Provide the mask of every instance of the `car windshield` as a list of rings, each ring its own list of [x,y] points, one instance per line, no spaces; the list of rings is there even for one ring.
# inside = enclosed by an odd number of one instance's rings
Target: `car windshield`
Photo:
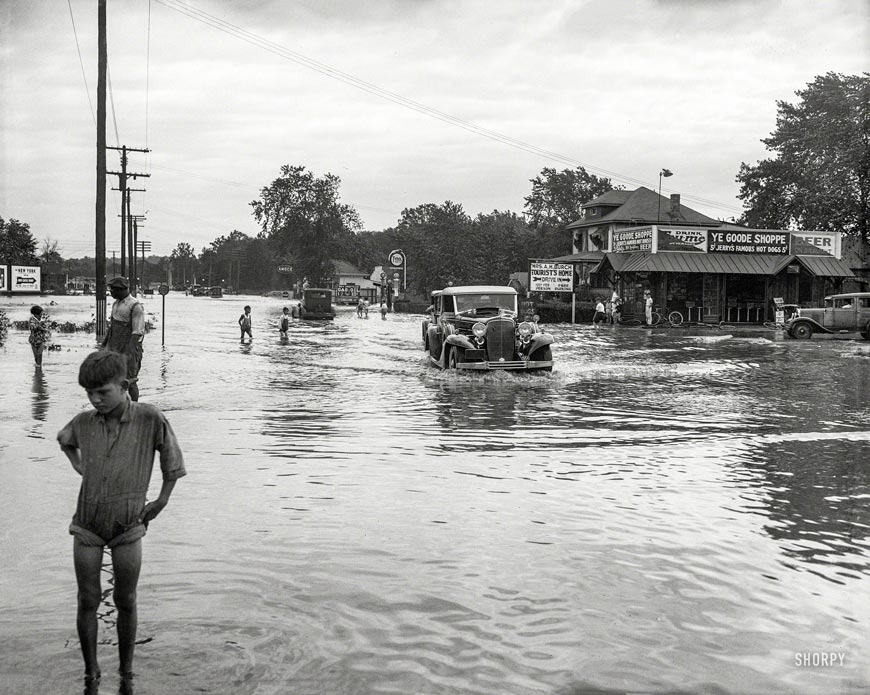
[[[491,309],[496,311],[500,309],[504,309],[516,312],[516,295],[512,294],[490,293],[475,293],[471,294],[455,295],[456,313],[460,313],[475,309],[479,310],[486,309]]]

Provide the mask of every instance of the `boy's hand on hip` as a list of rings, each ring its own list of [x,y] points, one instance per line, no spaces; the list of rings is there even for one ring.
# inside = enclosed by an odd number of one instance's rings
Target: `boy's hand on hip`
[[[150,521],[157,517],[161,511],[165,508],[167,502],[158,498],[157,500],[150,502],[144,507],[139,519],[146,527]]]

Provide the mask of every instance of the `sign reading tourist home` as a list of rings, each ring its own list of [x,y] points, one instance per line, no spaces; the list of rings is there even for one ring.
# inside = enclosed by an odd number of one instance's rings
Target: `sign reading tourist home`
[[[568,264],[545,262],[531,262],[530,267],[530,291],[547,292],[571,292],[573,288],[573,266]]]
[[[709,230],[709,252],[737,253],[766,254],[776,254],[787,255],[789,251],[790,234],[786,232],[766,231],[719,231]]]

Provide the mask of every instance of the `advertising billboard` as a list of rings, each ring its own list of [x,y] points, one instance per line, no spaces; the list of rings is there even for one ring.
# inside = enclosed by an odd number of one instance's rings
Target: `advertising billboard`
[[[790,251],[790,233],[774,231],[721,231],[709,230],[708,252],[760,254],[771,254],[788,255]]]
[[[841,259],[841,235],[836,232],[792,232],[792,239],[791,254],[801,256],[826,256]]]
[[[612,252],[617,253],[629,253],[641,251],[652,251],[653,231],[652,227],[637,228],[616,230],[612,231]]]
[[[10,268],[10,274],[8,280],[9,290],[14,293],[39,293],[41,290],[41,267],[11,265]]]
[[[7,291],[7,266],[3,265],[0,265],[0,292],[4,292]]]
[[[530,281],[529,290],[533,292],[573,292],[573,268],[572,264],[545,262],[531,262],[530,267]]]
[[[707,229],[679,229],[663,227],[659,227],[657,237],[657,252],[686,252],[705,253],[707,249]]]

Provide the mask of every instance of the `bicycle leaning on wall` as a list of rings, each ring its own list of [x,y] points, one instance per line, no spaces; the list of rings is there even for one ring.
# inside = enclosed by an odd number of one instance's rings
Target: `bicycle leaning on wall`
[[[670,309],[666,307],[654,307],[651,317],[651,326],[656,326],[666,322],[672,326],[681,326],[684,322],[684,316],[680,311]]]

